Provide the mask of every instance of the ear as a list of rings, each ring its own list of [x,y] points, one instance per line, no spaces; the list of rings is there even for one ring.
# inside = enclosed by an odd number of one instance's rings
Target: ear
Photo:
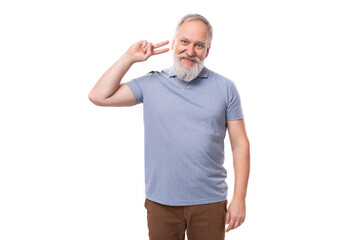
[[[206,53],[206,58],[208,56],[210,48],[211,48],[211,45],[209,45],[209,46]]]
[[[172,46],[171,45],[171,50],[173,50],[174,49],[175,39],[173,39]]]

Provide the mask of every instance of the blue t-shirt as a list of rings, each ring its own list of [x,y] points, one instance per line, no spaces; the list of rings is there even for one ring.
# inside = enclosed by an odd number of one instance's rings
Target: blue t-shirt
[[[184,81],[177,78],[171,68],[164,70],[160,72],[156,71],[132,80],[127,83],[136,98],[136,104],[143,103],[144,136],[145,178],[146,198],[161,204],[176,206],[194,205],[218,202],[226,200],[228,187],[226,183],[227,171],[223,166],[224,160],[224,140],[227,128],[226,121],[243,119],[240,97],[234,82],[204,67],[197,78],[189,82]]]

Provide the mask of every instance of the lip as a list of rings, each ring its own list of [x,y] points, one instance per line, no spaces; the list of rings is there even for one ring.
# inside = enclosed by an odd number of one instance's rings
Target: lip
[[[190,63],[191,64],[196,62],[193,60],[189,60],[185,58],[182,58],[186,63]]]

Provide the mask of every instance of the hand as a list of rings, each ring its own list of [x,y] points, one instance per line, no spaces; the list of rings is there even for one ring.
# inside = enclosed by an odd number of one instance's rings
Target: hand
[[[246,213],[245,200],[246,199],[235,199],[233,198],[228,207],[227,213],[226,216],[225,224],[229,224],[226,230],[226,232],[229,232],[231,230],[235,229],[241,225],[244,222]]]
[[[133,62],[137,62],[146,61],[150,56],[160,54],[169,51],[169,48],[165,48],[159,49],[156,48],[158,48],[163,46],[169,43],[169,41],[165,41],[154,44],[145,40],[143,40],[134,44],[130,47],[126,53],[131,59]],[[158,49],[157,50],[154,50],[154,49]]]

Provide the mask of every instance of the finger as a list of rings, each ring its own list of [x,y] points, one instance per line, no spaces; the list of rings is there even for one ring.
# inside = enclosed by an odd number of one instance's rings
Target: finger
[[[167,52],[169,51],[169,48],[165,48],[161,49],[153,50],[153,55],[155,55]]]
[[[145,50],[146,48],[145,56],[144,56],[146,59],[152,55],[152,44],[153,43],[149,42],[146,47]]]
[[[241,218],[240,221],[240,226],[245,220],[245,216]]]
[[[231,219],[227,229],[227,231],[229,231],[233,229],[235,224],[235,220]]]
[[[155,48],[158,48],[168,44],[170,42],[167,40],[165,41],[153,44],[154,49]]]
[[[231,230],[230,225],[229,225],[226,230],[226,232],[229,232]]]
[[[226,224],[228,224],[230,220],[230,216],[229,212],[227,212],[226,217],[225,225]]]
[[[241,225],[241,221],[236,221],[234,226],[234,230],[235,229]]]
[[[152,43],[145,41],[144,40],[142,47],[142,51],[144,55],[145,58],[145,55],[147,59],[148,56],[146,55],[149,55],[149,45]]]
[[[148,51],[148,48],[152,48],[152,43],[151,42],[147,42],[146,46],[143,48],[147,49],[145,50]]]
[[[143,48],[145,52],[147,52],[149,47],[151,44],[151,42],[147,42],[145,46]]]
[[[140,41],[141,44],[143,49],[145,48],[145,46],[149,43],[145,40]]]

